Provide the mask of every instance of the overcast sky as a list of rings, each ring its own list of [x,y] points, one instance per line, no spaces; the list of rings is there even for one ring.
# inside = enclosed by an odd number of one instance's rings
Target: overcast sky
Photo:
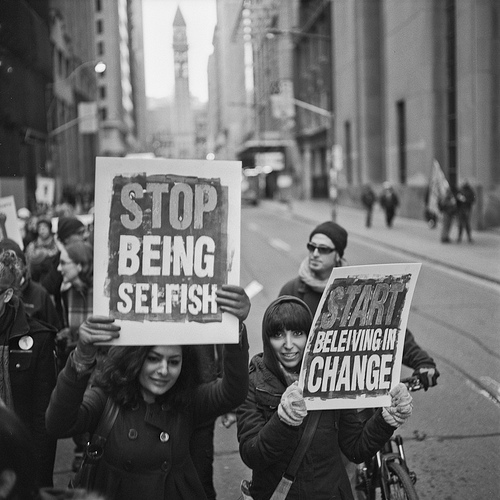
[[[207,101],[208,96],[207,79],[207,68],[208,58],[213,50],[212,42],[213,32],[216,22],[216,0],[143,0],[144,44],[145,56],[146,90],[147,96],[160,98],[173,95],[174,89],[173,44],[173,22],[178,5],[183,15],[187,28],[190,90],[192,94],[202,101]]]

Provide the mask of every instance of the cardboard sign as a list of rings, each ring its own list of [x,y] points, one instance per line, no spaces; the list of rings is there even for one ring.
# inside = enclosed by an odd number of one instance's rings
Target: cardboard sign
[[[412,297],[421,264],[385,264],[334,268],[325,289],[315,315],[304,353],[299,380],[308,410],[379,407],[390,406],[390,389],[399,383],[405,334]]]
[[[55,179],[39,176],[37,176],[37,188],[35,194],[36,199],[37,203],[40,203],[50,205],[54,205],[55,193]]]
[[[15,241],[19,245],[21,249],[24,247],[18,221],[14,196],[0,197],[0,240],[8,238]]]
[[[112,316],[121,327],[120,337],[116,343],[123,345],[144,345],[230,343],[238,343],[238,320],[230,314],[222,314],[215,301],[215,291],[223,284],[239,284],[240,246],[241,162],[123,158],[98,158],[96,168],[94,278],[94,313]]]

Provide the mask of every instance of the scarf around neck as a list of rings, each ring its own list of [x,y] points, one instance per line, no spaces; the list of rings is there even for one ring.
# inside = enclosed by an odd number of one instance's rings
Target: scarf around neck
[[[299,270],[299,276],[303,282],[315,291],[321,293],[324,291],[328,281],[328,278],[324,280],[320,280],[313,275],[309,267],[307,256],[300,265]]]

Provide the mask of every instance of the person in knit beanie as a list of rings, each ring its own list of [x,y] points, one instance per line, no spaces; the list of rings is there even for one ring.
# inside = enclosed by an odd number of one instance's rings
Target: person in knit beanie
[[[61,243],[66,246],[73,241],[80,240],[80,241],[85,239],[85,226],[78,218],[74,217],[68,217],[60,217],[58,222],[57,235],[58,238]]]
[[[348,235],[346,230],[338,224],[332,221],[327,221],[320,224],[311,231],[307,245],[308,255],[301,263],[299,269],[299,276],[288,282],[282,287],[279,295],[290,295],[298,297],[305,301],[314,315],[333,268],[342,266],[344,253],[347,245]]]

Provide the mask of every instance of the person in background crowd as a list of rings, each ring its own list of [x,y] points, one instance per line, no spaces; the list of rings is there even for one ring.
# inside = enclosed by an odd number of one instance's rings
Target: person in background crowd
[[[59,308],[61,279],[57,269],[59,257],[59,249],[53,234],[51,221],[45,217],[41,217],[37,223],[37,239],[28,245],[25,249],[26,258],[31,278],[46,289],[54,301],[59,317],[61,317],[61,312]]]
[[[75,241],[65,246],[61,246],[61,251],[58,268],[62,276],[61,294],[63,306],[63,320],[64,328],[59,332],[57,337],[59,345],[63,348],[62,368],[66,362],[67,357],[76,345],[79,327],[92,312],[93,304],[93,251],[91,246],[83,241]]]
[[[39,217],[36,224],[37,238],[26,246],[25,252],[28,262],[33,260],[36,258],[39,260],[43,260],[47,257],[51,257],[56,256],[59,252],[52,230],[52,224],[49,218]]]
[[[36,470],[37,466],[33,444],[29,431],[15,413],[5,406],[0,398],[0,498],[6,500],[105,500],[104,498],[92,493],[79,489],[38,488],[36,480]]]
[[[453,221],[457,213],[457,202],[454,194],[451,188],[448,187],[444,196],[443,199],[439,200],[439,204],[438,205],[443,217],[442,223],[441,238],[441,243],[450,243],[450,232],[452,227]]]
[[[49,324],[58,330],[62,327],[58,313],[51,297],[45,288],[31,279],[28,268],[25,255],[19,246],[15,241],[9,239],[0,240],[0,253],[4,250],[13,250],[20,261],[22,273],[20,285],[20,295],[25,307],[26,313],[31,317]]]
[[[250,383],[247,399],[237,410],[237,430],[241,459],[252,471],[252,479],[249,488],[253,500],[268,500],[280,481],[288,466],[309,418],[302,392],[298,385],[299,372],[313,316],[306,303],[293,296],[281,296],[269,305],[263,317],[262,326],[263,352],[253,357],[250,364]],[[358,462],[369,459],[388,441],[395,430],[412,414],[412,399],[403,383],[398,385],[391,390],[391,407],[378,409],[368,421],[363,421],[356,410],[321,410],[317,428],[298,470],[296,477],[287,496],[287,500],[331,498],[353,499],[351,489],[342,458],[341,451],[351,460]]]
[[[193,464],[189,450],[190,438],[196,426],[236,407],[244,400],[248,389],[248,343],[244,322],[250,309],[250,302],[243,288],[232,285],[223,285],[216,293],[216,300],[222,311],[232,314],[240,320],[240,343],[224,346],[222,379],[206,384],[200,383],[199,366],[193,346],[172,345],[111,347],[107,356],[102,362],[91,387],[87,388],[88,381],[95,366],[96,342],[111,340],[119,335],[118,327],[108,318],[90,317],[80,328],[76,349],[70,354],[67,364],[59,376],[46,416],[48,430],[56,437],[65,437],[78,433],[95,430],[108,398],[112,398],[119,409],[119,414],[107,440],[97,472],[95,490],[111,499],[125,500],[143,498],[150,500],[181,499],[206,499],[205,494]]]
[[[62,276],[61,295],[64,327],[57,335],[58,363],[59,370],[63,368],[71,351],[75,348],[77,341],[79,328],[88,316],[92,315],[93,303],[93,249],[87,242],[76,240],[66,246],[61,245],[61,252],[58,269]],[[74,471],[78,470],[82,461],[86,443],[89,437],[84,434],[73,436],[75,446],[72,467]]]
[[[302,262],[299,269],[299,275],[285,284],[280,291],[279,295],[289,295],[297,297],[303,300],[314,314],[319,304],[329,278],[334,268],[342,266],[345,262],[343,258],[348,239],[348,233],[344,228],[332,221],[328,221],[318,225],[311,233],[307,245],[309,255]],[[402,363],[414,370],[413,375],[420,378],[425,390],[436,385],[440,374],[432,357],[418,345],[411,331],[407,329],[405,334]],[[355,467],[346,462],[347,469],[354,487]]]
[[[55,348],[55,329],[28,316],[23,303],[19,298],[21,278],[23,274],[21,261],[12,250],[4,250],[0,255],[0,397],[10,409],[14,411],[28,428],[35,450],[35,459],[38,466],[36,480],[40,486],[52,486],[54,461],[56,449],[56,440],[48,436],[45,425],[45,412],[56,381]]]
[[[376,200],[375,194],[370,185],[366,184],[363,188],[361,196],[361,200],[366,212],[366,219],[365,224],[367,228],[371,227],[372,223],[373,206]]]
[[[473,242],[471,234],[471,215],[472,207],[475,201],[475,192],[467,180],[460,187],[457,193],[456,199],[457,201],[458,223],[458,233],[457,242],[461,243],[463,230],[465,230],[469,243]]]
[[[60,217],[58,221],[57,232],[57,238],[62,244],[66,246],[74,241],[81,241],[85,240],[86,232],[85,226],[78,218],[70,216],[71,217]]]
[[[392,227],[394,218],[396,213],[396,210],[399,205],[399,199],[392,185],[388,182],[384,182],[383,187],[382,193],[380,195],[379,202],[385,213],[386,224],[388,228]]]
[[[37,238],[36,229],[36,221],[30,225],[29,223],[31,219],[31,213],[29,209],[23,207],[17,210],[18,225],[23,244],[23,248],[27,247],[29,243]]]

